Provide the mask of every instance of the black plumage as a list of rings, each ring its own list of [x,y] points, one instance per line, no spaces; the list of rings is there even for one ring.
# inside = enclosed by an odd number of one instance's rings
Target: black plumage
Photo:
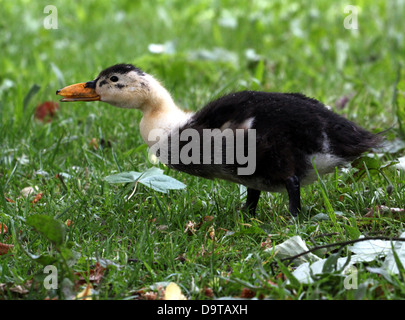
[[[227,165],[224,157],[222,164],[214,164],[213,158],[211,164],[203,164],[201,152],[199,163],[182,163],[181,158],[178,164],[171,163],[171,155],[167,164],[174,169],[205,178],[219,178],[242,184],[248,187],[247,207],[254,213],[260,196],[260,191],[279,191],[286,188],[290,199],[290,211],[295,216],[300,210],[300,199],[299,195],[300,185],[313,167],[309,155],[332,155],[337,162],[330,165],[329,172],[336,166],[353,160],[380,143],[381,139],[379,135],[372,134],[347,119],[328,110],[321,102],[296,93],[274,93],[250,91],[243,91],[230,94],[213,101],[192,116],[190,120],[179,129],[179,135],[185,130],[191,128],[198,131],[201,135],[204,129],[222,128],[226,123],[228,128],[235,130],[248,119],[252,119],[251,128],[256,130],[256,170],[252,175],[242,176],[237,174],[238,163]],[[180,141],[180,149],[189,143],[191,140]],[[204,146],[201,139],[200,144],[201,151]],[[174,136],[170,139],[179,139]],[[223,137],[224,146],[226,141]]]

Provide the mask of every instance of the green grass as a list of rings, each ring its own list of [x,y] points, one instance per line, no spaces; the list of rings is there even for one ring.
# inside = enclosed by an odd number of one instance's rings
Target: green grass
[[[61,104],[57,117],[47,124],[34,119],[35,107],[44,101],[57,101],[56,90],[67,84],[91,80],[104,68],[120,62],[133,63],[160,79],[171,92],[180,106],[195,111],[212,99],[227,92],[249,88],[268,91],[299,92],[318,99],[362,126],[376,132],[394,126],[386,136],[389,141],[404,138],[403,128],[405,101],[404,69],[403,8],[400,1],[351,1],[360,8],[358,30],[346,30],[343,24],[345,3],[318,0],[310,6],[306,2],[266,1],[199,1],[172,1],[88,1],[82,3],[55,1],[58,12],[58,30],[46,30],[43,25],[45,1],[0,1],[0,138],[0,191],[15,203],[0,199],[0,222],[8,226],[8,232],[0,235],[0,243],[15,245],[10,254],[0,256],[0,299],[23,299],[66,298],[81,291],[74,273],[93,271],[97,262],[108,267],[99,283],[86,279],[94,285],[94,299],[146,298],[141,292],[158,291],[149,288],[158,282],[175,281],[190,300],[240,296],[244,288],[249,288],[258,299],[398,299],[404,296],[404,287],[398,275],[389,280],[369,272],[366,267],[379,265],[379,261],[358,265],[360,290],[345,290],[342,277],[330,272],[311,285],[288,284],[283,277],[293,266],[283,266],[260,245],[270,238],[273,246],[299,234],[310,247],[352,239],[354,229],[365,235],[399,236],[404,229],[404,216],[392,214],[377,218],[364,218],[369,209],[383,204],[391,208],[405,208],[404,171],[383,167],[404,154],[404,149],[392,150],[379,158],[374,170],[369,170],[358,180],[355,169],[322,177],[323,187],[318,183],[302,188],[303,213],[296,222],[289,217],[287,194],[263,194],[255,220],[237,211],[243,203],[238,186],[222,181],[209,181],[163,168],[166,174],[186,183],[187,189],[161,194],[140,185],[131,200],[125,201],[131,191],[120,185],[109,185],[103,178],[117,171],[142,171],[151,167],[137,127],[141,114],[134,110],[120,110],[99,102]],[[49,215],[61,223],[71,220],[62,243],[53,243],[26,223],[32,215]],[[44,265],[32,255],[41,255],[58,267],[59,287],[51,291],[44,288]],[[36,185],[44,196],[35,204],[21,196],[21,189]],[[175,46],[175,53],[153,54],[148,51],[148,44],[167,42]],[[336,214],[336,221],[312,219],[319,213]],[[202,224],[194,233],[184,232],[189,221]],[[90,143],[93,138],[109,142],[96,150]],[[247,49],[253,49],[261,62],[253,61],[245,54]],[[41,86],[28,102],[26,98],[33,85]],[[338,99],[350,97],[344,108],[338,108]],[[203,50],[208,50],[212,55],[203,60]],[[23,286],[28,290],[18,293],[17,286]],[[218,54],[215,48],[227,50]],[[203,222],[208,215],[213,220]]]

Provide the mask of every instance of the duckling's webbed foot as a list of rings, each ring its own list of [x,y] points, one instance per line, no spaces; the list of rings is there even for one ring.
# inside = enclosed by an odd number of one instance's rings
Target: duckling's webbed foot
[[[260,196],[261,191],[249,188],[247,188],[247,199],[245,205],[243,209],[244,210],[248,211],[249,215],[250,215],[254,216]]]
[[[289,210],[291,214],[292,214],[295,218],[300,211],[301,211],[300,196],[300,182],[298,177],[294,175],[295,176],[288,177],[285,183],[289,198]]]

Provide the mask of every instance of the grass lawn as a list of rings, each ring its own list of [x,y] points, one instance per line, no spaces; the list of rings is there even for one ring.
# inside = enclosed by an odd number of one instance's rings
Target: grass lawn
[[[0,1],[0,252],[0,299],[69,299],[88,294],[94,299],[161,299],[169,282],[177,283],[186,299],[246,298],[269,299],[398,299],[405,297],[403,256],[398,250],[395,261],[400,273],[381,271],[385,264],[384,257],[355,264],[357,288],[347,288],[347,277],[334,268],[335,259],[349,256],[349,246],[324,248],[312,253],[328,261],[328,266],[309,283],[298,281],[293,274],[298,265],[284,260],[270,249],[298,235],[309,248],[353,240],[361,236],[399,237],[404,231],[405,187],[405,76],[404,1],[352,1],[348,3],[328,0],[306,1],[143,1],[54,1],[51,11],[44,10],[49,3],[45,1]],[[239,212],[245,198],[238,185],[193,177],[149,162],[146,146],[139,134],[140,111],[114,108],[101,102],[60,103],[55,116],[41,121],[36,117],[37,107],[47,101],[59,103],[54,91],[66,85],[91,80],[103,69],[120,62],[132,63],[160,79],[183,109],[195,110],[224,93],[246,89],[282,92],[299,92],[322,101],[334,110],[373,132],[393,128],[385,134],[387,145],[384,151],[369,154],[353,167],[337,171],[302,189],[303,212],[297,220],[290,218],[286,194],[263,194],[255,218]],[[142,172],[154,166],[162,168],[165,174],[185,183],[185,189],[161,193],[139,184],[132,198],[133,185],[109,184],[104,178],[118,172],[135,171]],[[49,287],[51,274],[43,271],[49,264],[57,271],[56,287]],[[28,186],[34,188],[30,195],[22,195]]]

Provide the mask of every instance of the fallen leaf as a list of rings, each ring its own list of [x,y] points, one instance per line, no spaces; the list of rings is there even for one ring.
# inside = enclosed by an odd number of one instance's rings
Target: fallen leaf
[[[204,287],[204,295],[207,297],[212,298],[214,297],[214,293],[212,288],[208,287]]]
[[[39,190],[37,186],[32,187],[30,186],[28,187],[26,187],[21,190],[21,195],[25,197],[29,197],[28,196],[36,194],[37,191],[38,193],[38,189]]]
[[[250,289],[248,288],[243,288],[240,296],[241,298],[250,299],[255,297],[256,295],[256,293]]]
[[[209,236],[211,240],[216,241],[217,239],[215,236],[215,230],[213,226],[212,225],[209,229]]]
[[[155,227],[157,228],[157,230],[161,231],[165,231],[170,227],[167,225],[159,225]]]
[[[186,227],[184,231],[186,233],[187,231],[188,235],[193,235],[195,234],[197,230],[199,230],[204,223],[209,223],[214,221],[214,217],[212,216],[204,216],[199,223],[197,223],[193,221],[189,221],[186,225]],[[210,235],[211,239],[213,239],[214,234],[212,234],[212,238],[211,236],[211,232]],[[210,231],[214,231],[210,228],[209,233]]]
[[[179,255],[173,260],[179,261],[183,263],[187,261],[185,254],[186,253],[184,253]]]
[[[39,192],[41,193],[38,193],[32,201],[32,203],[37,204],[35,203],[39,202],[42,197],[43,193]]]
[[[0,255],[4,255],[8,253],[14,246],[15,245],[12,245],[0,243]]]
[[[39,120],[43,122],[50,122],[56,115],[57,111],[59,107],[58,103],[51,101],[46,101],[41,104],[37,106],[35,112],[34,117]]]
[[[272,248],[271,239],[269,236],[265,241],[261,243],[261,248]]]
[[[182,293],[180,288],[176,283],[172,282],[166,287],[164,298],[164,300],[187,300],[185,296]]]
[[[12,292],[20,294],[25,294],[29,292],[26,288],[20,285],[16,285],[18,286],[11,287],[9,290]]]
[[[185,234],[187,231],[188,235],[194,235],[196,233],[196,229],[198,229],[197,227],[197,223],[192,221],[188,221],[188,223],[186,225],[184,232]]]
[[[152,291],[148,291],[148,292],[143,293],[140,298],[140,299],[145,300],[158,300],[158,293]]]
[[[91,284],[88,284],[83,290],[76,295],[76,300],[92,300],[92,298],[91,296],[93,292],[93,288]]]
[[[271,248],[265,249],[265,253],[266,252],[273,254],[280,259],[287,258],[305,252],[309,250],[306,244],[300,236],[293,236],[285,241]],[[301,264],[305,263],[309,261],[317,261],[321,258],[311,253],[302,256],[294,260],[293,263],[297,266]]]
[[[214,218],[213,216],[204,216],[203,221],[205,222],[209,222],[215,219]]]
[[[70,219],[67,219],[65,223],[66,225],[66,226],[70,227],[73,223]]]
[[[90,142],[89,141],[89,146],[92,147],[97,150],[99,148],[97,139],[96,138],[92,138]]]
[[[7,233],[8,229],[6,225],[4,223],[0,223],[0,234],[4,234]]]
[[[384,205],[379,205],[374,208],[369,209],[369,211],[363,216],[366,217],[378,217],[384,215],[386,215],[390,213],[395,214],[403,214],[405,213],[405,209],[399,208],[394,208],[388,207]]]
[[[100,265],[97,261],[95,268],[91,269],[87,272],[76,272],[75,275],[79,276],[79,281],[78,279],[75,286],[79,286],[87,283],[87,281],[88,281],[94,284],[98,284],[101,280],[104,274],[105,268]]]
[[[11,203],[15,203],[15,201],[9,198],[5,197],[5,199],[6,201]]]

